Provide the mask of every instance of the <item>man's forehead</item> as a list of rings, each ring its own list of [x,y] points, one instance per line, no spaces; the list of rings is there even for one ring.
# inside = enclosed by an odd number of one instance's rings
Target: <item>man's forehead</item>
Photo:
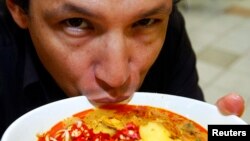
[[[47,7],[45,11],[48,17],[52,17],[57,15],[55,14],[66,14],[71,12],[74,13],[83,14],[92,17],[97,17],[103,15],[112,15],[119,16],[132,15],[140,14],[142,16],[146,16],[153,13],[163,13],[165,14],[171,11],[172,4],[172,0],[135,0],[137,1],[131,0],[121,0],[123,1],[118,0],[117,1],[112,3],[113,0],[90,0],[93,1],[88,0],[84,1],[74,0],[63,0],[58,3],[51,3],[51,5]]]

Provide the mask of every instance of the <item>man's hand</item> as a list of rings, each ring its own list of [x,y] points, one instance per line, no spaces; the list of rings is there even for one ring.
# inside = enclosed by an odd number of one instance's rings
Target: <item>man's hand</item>
[[[232,114],[234,115],[241,116],[243,114],[245,107],[245,103],[243,98],[239,95],[235,93],[231,93],[227,95],[222,97],[223,98],[218,99],[218,102],[217,100],[216,104],[218,108],[223,114],[228,115]]]

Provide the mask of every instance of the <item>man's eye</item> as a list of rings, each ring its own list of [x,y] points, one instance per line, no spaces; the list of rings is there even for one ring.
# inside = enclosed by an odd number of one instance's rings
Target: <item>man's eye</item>
[[[157,19],[145,18],[146,19],[142,19],[136,22],[133,26],[149,26],[155,24],[158,20]]]
[[[91,23],[90,23],[86,20],[82,18],[70,18],[68,19],[67,19],[62,22],[63,31],[68,34],[73,36],[78,37],[85,35],[87,34],[85,33],[88,33],[93,29],[91,25]]]
[[[83,19],[81,18],[73,18],[65,20],[66,25],[69,27],[74,28],[83,29],[87,27],[88,27],[88,23]]]

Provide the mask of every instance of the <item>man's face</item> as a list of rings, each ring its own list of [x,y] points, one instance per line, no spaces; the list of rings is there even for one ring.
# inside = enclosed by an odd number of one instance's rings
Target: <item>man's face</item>
[[[129,98],[141,85],[147,72],[154,62],[158,55],[162,47],[165,37],[169,15],[171,11],[172,4],[172,0],[31,0],[27,26],[30,32],[35,48],[42,63],[58,84],[66,93],[69,96],[85,95],[92,101],[101,103],[118,102]]]

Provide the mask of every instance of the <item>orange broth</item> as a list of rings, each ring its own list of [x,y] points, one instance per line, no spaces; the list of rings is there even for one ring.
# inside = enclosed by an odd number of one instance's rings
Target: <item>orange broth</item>
[[[148,141],[149,136],[154,136],[159,141],[163,140],[166,141],[207,141],[207,130],[201,126],[197,123],[185,117],[170,111],[164,109],[148,106],[128,105],[118,104],[116,105],[107,105],[94,109],[89,109],[75,114],[71,117],[59,122],[55,125],[48,131],[44,133],[37,135],[39,141]],[[161,133],[160,136],[157,134]]]

